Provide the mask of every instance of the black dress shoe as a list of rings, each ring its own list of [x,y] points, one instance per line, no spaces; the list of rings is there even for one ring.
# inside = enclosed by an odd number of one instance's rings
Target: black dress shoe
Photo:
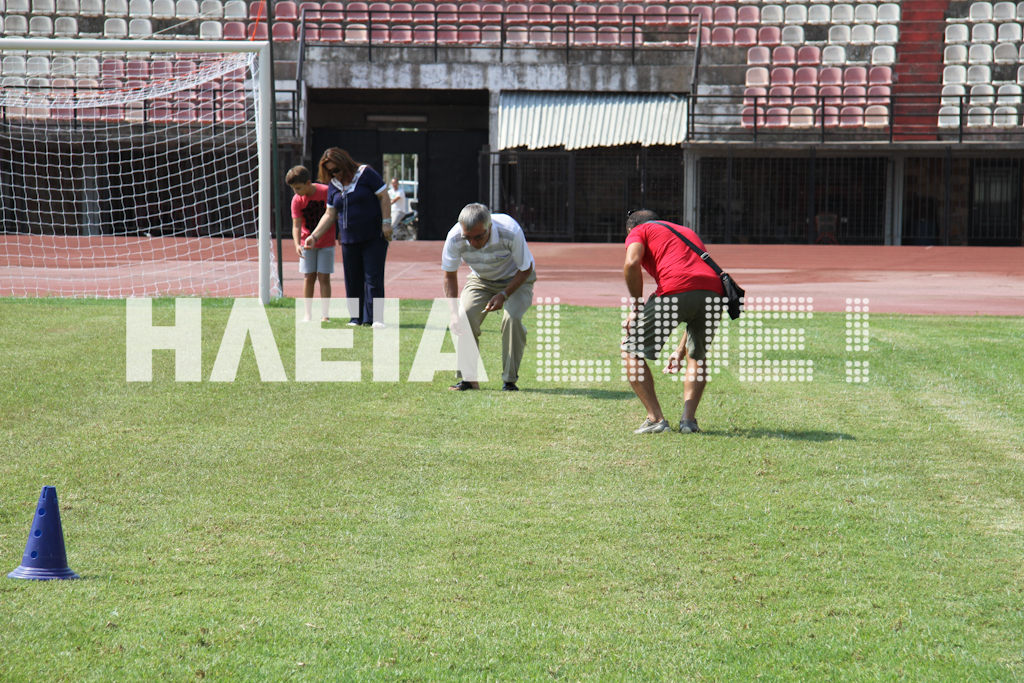
[[[462,380],[452,385],[448,388],[453,391],[460,391],[475,390],[476,388],[470,382],[465,380]]]
[[[502,387],[502,391],[519,391],[519,389],[514,382],[505,382]]]

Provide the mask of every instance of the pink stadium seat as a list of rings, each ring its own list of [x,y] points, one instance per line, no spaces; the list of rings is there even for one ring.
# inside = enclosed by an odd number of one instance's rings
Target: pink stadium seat
[[[241,22],[225,22],[223,28],[223,38],[226,40],[244,40],[246,37],[246,30],[245,25]]]
[[[479,26],[475,24],[459,24],[457,35],[459,44],[469,45],[479,43],[481,40],[481,31]]]
[[[789,126],[789,112],[788,108],[782,107],[772,107],[767,110],[765,118],[764,125],[767,128],[783,128]]]
[[[745,106],[752,105],[764,105],[767,99],[767,90],[763,87],[747,87],[744,91],[744,98],[743,103]]]
[[[390,5],[391,19],[392,23],[397,24],[403,24],[408,25],[413,23],[413,16],[412,11],[413,7],[412,3],[401,2]]]
[[[459,5],[458,10],[460,24],[478,24],[482,21],[480,5],[475,2],[467,2]]]
[[[101,68],[102,75],[106,78],[124,78],[125,74],[125,63],[123,60],[115,58],[108,58],[103,60]]]
[[[552,24],[566,25],[571,23],[573,14],[573,6],[568,4],[555,4],[552,9],[551,18]]]
[[[649,4],[644,7],[644,17],[643,22],[645,26],[657,27],[672,23],[669,12],[672,8],[667,9],[662,4]]]
[[[247,31],[247,36],[250,40],[263,41],[268,40],[268,32],[266,23],[263,21],[258,22],[253,22],[249,24]]]
[[[620,33],[619,44],[624,47],[635,47],[643,44],[643,31],[639,28],[634,28],[631,26],[628,26],[621,28]]]
[[[746,47],[756,45],[757,41],[757,33],[755,28],[746,26],[740,26],[735,29],[734,34],[734,45]]]
[[[817,66],[821,61],[821,51],[818,46],[810,45],[804,45],[799,47],[797,54],[797,64],[801,66]]]
[[[196,119],[196,112],[194,103],[186,101],[176,101],[173,106],[173,120],[177,123],[193,123]]]
[[[506,6],[505,15],[505,21],[506,25],[524,25],[528,23],[529,19],[529,15],[527,5],[520,3],[511,3]]]
[[[458,42],[458,29],[456,25],[452,24],[442,24],[437,27],[436,34],[436,39],[439,44],[452,44]]]
[[[765,126],[764,107],[756,107],[748,106],[743,108],[741,116],[741,122],[743,127],[748,128],[759,128]]]
[[[456,24],[458,21],[458,7],[453,3],[441,3],[436,5],[437,17],[438,24]]]
[[[758,45],[749,48],[747,52],[747,64],[750,66],[767,66],[771,64],[771,50],[767,47]]]
[[[794,69],[787,67],[776,67],[771,70],[770,79],[770,83],[773,85],[785,85],[792,86],[794,83]]]
[[[760,23],[760,7],[753,5],[742,5],[737,9],[736,23],[740,25],[758,26]]]
[[[542,45],[550,45],[552,42],[552,34],[550,26],[530,26],[528,30],[528,39],[531,44]]]
[[[597,8],[597,23],[601,26],[618,26],[621,20],[618,6],[603,4]]]
[[[513,45],[526,45],[529,41],[529,35],[528,28],[524,25],[519,26],[511,26],[506,29],[506,43]]]
[[[824,85],[819,87],[818,96],[826,105],[835,104],[840,104],[842,99],[842,90],[841,86],[835,85]]]
[[[413,5],[413,24],[428,24],[433,25],[435,21],[435,7],[433,3],[420,2]],[[423,42],[416,38],[414,42]],[[429,42],[433,43],[433,37]]]
[[[603,46],[618,46],[620,38],[618,28],[610,26],[602,26],[598,28],[597,39],[597,44]]]
[[[793,90],[790,86],[772,86],[769,91],[768,96],[768,106],[779,106],[786,107],[791,106]]]
[[[483,24],[481,30],[481,43],[488,44],[501,44],[501,30],[500,25],[488,24]]]
[[[813,85],[797,85],[793,90],[793,105],[814,106],[817,102],[817,88]]]
[[[369,38],[370,42],[376,44],[392,42],[391,37],[391,33],[389,24],[383,23],[371,23],[369,30]]]
[[[304,16],[307,24],[319,22],[321,18],[321,10],[319,2],[309,1],[299,3],[298,9],[301,20],[304,11],[305,12]]]
[[[149,78],[149,63],[143,60],[134,59],[130,59],[126,62],[125,69],[125,77],[129,79],[145,80]]]
[[[390,42],[393,44],[408,44],[413,42],[413,30],[410,24],[391,25],[390,34]]]
[[[818,81],[820,85],[841,85],[843,81],[843,70],[838,67],[824,67],[819,73],[819,77]]]
[[[170,102],[157,100],[151,103],[147,117],[150,122],[159,123],[168,123],[173,122],[175,112]]]
[[[713,22],[717,25],[732,25],[737,23],[736,10],[732,5],[722,5],[714,7],[713,18]]]
[[[298,18],[298,8],[295,2],[288,0],[282,0],[275,3],[273,7],[274,11],[274,17],[276,21],[296,21]]]
[[[725,46],[733,44],[733,31],[732,27],[726,26],[715,26],[711,31],[711,37],[710,44],[717,46]]]
[[[785,45],[781,45],[775,47],[772,51],[772,64],[776,66],[794,66],[796,63],[796,51],[793,46]]]
[[[197,64],[194,60],[179,59],[173,63],[173,74],[176,79],[184,79],[197,70]]]
[[[622,26],[626,27],[641,26],[644,24],[644,9],[642,5],[636,4],[625,5],[622,11]]]
[[[862,127],[864,124],[864,112],[862,107],[858,106],[843,106],[839,115],[839,126],[844,128],[853,127]]]
[[[879,84],[888,85],[892,83],[892,71],[891,67],[885,66],[875,66],[870,69],[868,77],[868,83],[873,84]]]
[[[323,23],[320,27],[320,40],[324,42],[344,42],[343,33],[341,24],[337,23]]]
[[[413,42],[417,44],[434,44],[436,39],[435,29],[432,25],[420,24],[413,27]]]
[[[699,32],[701,46],[710,44],[711,34],[711,28],[706,26],[701,26]],[[686,38],[688,44],[695,45],[698,35],[698,26],[694,25],[689,28]]]
[[[226,123],[232,123],[234,124],[245,123],[246,119],[246,112],[244,104],[232,104],[224,107],[222,111],[222,121]]]
[[[661,23],[667,22],[669,26],[683,26],[689,24],[691,16],[688,8],[680,5],[670,5],[664,13],[665,17]],[[645,15],[650,18],[654,13],[651,9],[657,5],[648,5],[645,9]]]
[[[852,86],[846,86],[843,90],[843,103],[847,105],[854,105],[863,107],[866,103],[866,88],[863,86],[854,85]]]
[[[345,15],[347,21],[365,23],[369,21],[368,5],[364,2],[347,2]]]
[[[549,4],[534,3],[529,6],[528,13],[528,24],[535,25],[549,26],[551,22],[551,8]]]
[[[597,21],[596,16],[596,9],[593,5],[585,4],[575,6],[573,18],[575,26],[591,26],[596,25]]]
[[[867,70],[865,67],[855,66],[846,68],[843,81],[845,85],[867,85]]]
[[[815,111],[815,126],[835,127],[839,125],[839,108],[835,106],[826,106],[822,107],[817,107]]]
[[[691,8],[691,14],[690,23],[696,24],[699,21],[702,26],[710,26],[713,22],[713,12],[711,7],[704,5],[693,5]]]
[[[867,91],[867,101],[868,105],[879,104],[883,105],[888,104],[891,98],[891,88],[887,85],[870,85]]]
[[[374,2],[369,4],[368,9],[369,18],[371,23],[388,24],[393,20],[391,13],[391,8],[389,4],[382,2]]]
[[[596,42],[596,29],[592,26],[580,26],[573,29],[572,42],[576,45],[594,45]]]
[[[250,20],[263,20],[267,19],[266,4],[264,0],[258,0],[249,3],[248,16]]]
[[[304,40],[312,42],[318,42],[321,40],[319,27],[309,24],[307,24],[304,29]]]
[[[778,26],[762,26],[758,31],[758,43],[765,46],[772,47],[781,44],[781,32]]]
[[[794,83],[797,85],[809,85],[816,86],[818,82],[818,70],[813,67],[798,67],[794,73]]]
[[[151,62],[149,67],[150,77],[157,82],[170,80],[173,76],[173,67],[172,62],[165,60],[156,60]]]
[[[322,6],[321,18],[323,22],[339,23],[343,21],[344,17],[344,5],[339,2],[325,2]]]
[[[483,24],[491,24],[500,25],[502,21],[503,11],[502,5],[493,3],[483,4],[481,11],[481,20]]]
[[[293,24],[285,21],[274,22],[272,29],[272,38],[276,41],[291,41],[295,40],[295,32]]]

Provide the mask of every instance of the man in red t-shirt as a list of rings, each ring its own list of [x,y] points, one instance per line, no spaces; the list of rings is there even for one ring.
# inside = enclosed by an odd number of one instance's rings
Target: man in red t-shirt
[[[695,414],[705,386],[705,370],[706,348],[715,332],[708,319],[709,304],[724,293],[719,277],[693,250],[667,227],[657,222],[658,218],[653,211],[642,209],[630,214],[627,219],[626,255],[624,267],[624,277],[633,305],[625,324],[626,336],[622,348],[630,384],[647,411],[646,419],[634,433],[658,433],[672,429],[663,414],[656,394],[653,377],[645,359],[653,360],[677,326],[685,321],[686,333],[666,363],[665,372],[677,372],[684,355],[688,358],[686,365],[683,413],[678,427],[681,433],[699,432]],[[653,295],[643,305],[643,269],[654,278],[657,288]],[[668,223],[677,231],[703,250],[705,246],[695,232],[684,226]]]
[[[311,320],[311,309],[315,283],[319,280],[322,303],[322,321],[328,321],[331,287],[330,276],[334,269],[334,247],[336,230],[334,225],[320,237],[313,248],[304,248],[305,240],[317,226],[326,209],[329,186],[312,182],[310,171],[301,165],[289,170],[285,180],[294,193],[291,205],[291,212],[293,223],[293,236],[296,252],[300,260],[299,268],[304,277],[305,321]]]

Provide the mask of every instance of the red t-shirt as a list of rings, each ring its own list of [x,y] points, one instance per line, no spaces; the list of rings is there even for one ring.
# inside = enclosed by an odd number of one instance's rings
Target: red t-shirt
[[[631,230],[625,241],[626,246],[636,242],[645,245],[642,266],[654,279],[657,284],[655,295],[660,296],[695,290],[709,290],[720,294],[724,293],[719,276],[684,242],[663,225],[649,222],[638,225]],[[707,248],[693,230],[680,225],[669,223],[677,231],[702,249]]]
[[[292,197],[291,210],[292,218],[300,218],[303,220],[300,237],[303,242],[315,229],[325,212],[328,192],[328,186],[314,182],[315,193],[311,196],[303,196],[296,194]],[[318,240],[315,247],[319,248],[332,247],[335,241],[336,226],[332,225]]]

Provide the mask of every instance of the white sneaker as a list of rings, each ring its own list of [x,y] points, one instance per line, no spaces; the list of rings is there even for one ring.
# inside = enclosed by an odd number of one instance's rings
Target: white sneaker
[[[671,428],[666,418],[658,422],[654,422],[647,418],[644,421],[640,427],[634,430],[633,434],[661,433],[660,432],[670,431]]]
[[[387,327],[384,323],[379,321],[375,321],[372,325],[371,327],[374,329],[381,329]]]

